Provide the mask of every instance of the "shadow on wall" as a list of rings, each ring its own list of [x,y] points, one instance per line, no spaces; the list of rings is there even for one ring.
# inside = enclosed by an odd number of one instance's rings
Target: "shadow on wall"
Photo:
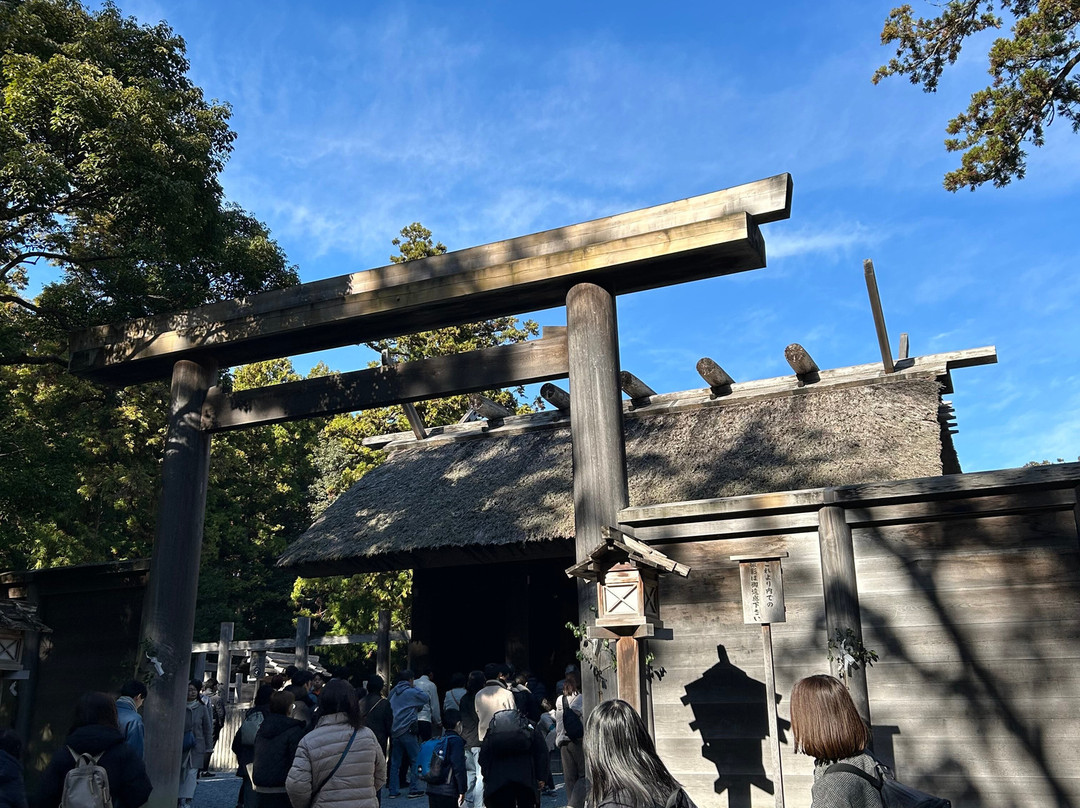
[[[717,794],[728,791],[728,808],[751,808],[751,785],[771,794],[775,793],[775,784],[766,774],[762,741],[770,736],[765,683],[753,679],[729,661],[727,652],[723,645],[717,645],[718,662],[697,679],[686,686],[686,694],[680,701],[692,709],[695,717],[689,726],[703,739],[702,756],[716,766],[718,777],[713,787]],[[790,727],[789,722],[780,719],[781,743],[785,742],[784,731]]]

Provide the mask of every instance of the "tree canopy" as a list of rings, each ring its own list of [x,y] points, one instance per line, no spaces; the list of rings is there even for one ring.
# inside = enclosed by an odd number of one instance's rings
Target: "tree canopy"
[[[946,190],[974,189],[989,181],[999,188],[1025,176],[1027,160],[1026,145],[1038,147],[1044,144],[1044,128],[1059,116],[1071,122],[1074,133],[1080,130],[1080,82],[1076,74],[1080,56],[1077,28],[1080,24],[1080,5],[1074,0],[1001,0],[996,4],[1011,22],[1011,37],[997,37],[988,49],[990,84],[972,94],[968,108],[947,123],[946,150],[961,153],[961,165],[943,177]],[[927,92],[936,91],[945,68],[956,62],[967,39],[988,29],[1001,29],[1005,23],[992,0],[953,0],[934,7],[941,13],[929,18],[915,17],[909,4],[892,9],[881,34],[882,44],[896,44],[896,56],[873,75],[874,84],[891,75],[904,75]]]
[[[184,41],[163,23],[149,27],[123,15],[110,1],[93,13],[76,0],[4,0],[0,5],[0,79],[3,95],[0,110],[0,221],[0,364],[64,364],[63,347],[67,332],[80,327],[164,312],[296,283],[297,274],[262,224],[240,208],[225,203],[218,176],[230,154],[235,135],[228,126],[229,106],[204,100],[202,91],[189,80]],[[48,263],[61,278],[44,277],[32,284],[31,274]],[[34,301],[23,296],[26,288],[42,288]]]

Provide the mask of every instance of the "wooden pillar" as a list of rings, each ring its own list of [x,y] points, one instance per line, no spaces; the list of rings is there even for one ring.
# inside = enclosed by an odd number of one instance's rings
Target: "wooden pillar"
[[[378,614],[377,643],[376,656],[376,667],[378,675],[382,678],[388,689],[391,685],[390,676],[390,638],[391,614],[389,609],[379,609]]]
[[[615,297],[609,290],[584,282],[571,288],[566,297],[574,488],[576,561],[581,562],[603,540],[602,527],[616,524],[617,512],[628,505],[628,495],[622,415]],[[578,579],[578,622],[592,625],[595,619],[596,589],[594,584]],[[586,715],[599,700],[597,686],[583,670],[583,704]]]
[[[1078,542],[1080,542],[1080,486],[1074,487],[1074,520],[1077,532]]]
[[[311,617],[302,616],[297,618],[295,646],[295,663],[297,667],[302,670],[307,670],[309,663],[308,656],[308,645],[310,637],[310,631]]]
[[[154,790],[147,805],[151,808],[175,808],[178,792],[185,707],[190,666],[210,452],[210,436],[200,430],[201,410],[208,390],[216,381],[217,367],[212,363],[181,360],[173,367],[171,398],[162,471],[163,482],[143,620],[144,645],[161,665],[164,673],[151,679],[143,711],[146,730],[145,763]]]
[[[190,678],[195,679],[201,682],[205,677],[206,666],[207,662],[206,658],[207,656],[206,652],[200,652],[193,655],[190,674]]]
[[[229,685],[231,677],[231,656],[230,645],[233,639],[234,631],[234,622],[222,622],[220,626],[218,649],[218,657],[216,673],[219,688],[224,687],[226,691],[222,698],[227,698]]]
[[[842,508],[835,505],[827,505],[819,510],[819,542],[821,558],[827,635],[829,640],[835,639],[837,629],[844,633],[849,627],[862,643],[861,620],[852,536]],[[850,694],[860,715],[869,727],[871,720],[865,669],[861,667],[848,675],[848,685]],[[833,663],[833,674],[838,675],[837,665]]]
[[[630,704],[643,718],[647,711],[643,710],[642,692],[643,668],[642,654],[638,640],[631,636],[622,636],[616,642],[617,681],[618,685],[618,698]]]

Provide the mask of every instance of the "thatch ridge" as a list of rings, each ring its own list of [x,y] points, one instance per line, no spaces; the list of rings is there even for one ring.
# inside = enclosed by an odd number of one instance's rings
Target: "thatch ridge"
[[[749,402],[736,406],[659,413],[625,420],[630,505],[639,505],[941,475],[942,432],[939,420],[940,384],[934,379],[904,379],[891,384],[816,390],[808,388],[797,395]],[[428,446],[421,443],[393,454],[334,502],[279,560],[281,565],[317,574],[445,563],[445,553],[516,547],[529,553],[569,547],[573,534],[572,458],[569,425],[549,424],[550,428]]]

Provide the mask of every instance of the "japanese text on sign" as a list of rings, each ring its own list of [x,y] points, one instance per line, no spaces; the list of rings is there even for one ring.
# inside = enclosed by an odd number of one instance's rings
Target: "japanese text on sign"
[[[786,616],[783,592],[781,564],[779,559],[761,561],[745,561],[740,563],[740,576],[745,623],[772,623],[785,622]]]

